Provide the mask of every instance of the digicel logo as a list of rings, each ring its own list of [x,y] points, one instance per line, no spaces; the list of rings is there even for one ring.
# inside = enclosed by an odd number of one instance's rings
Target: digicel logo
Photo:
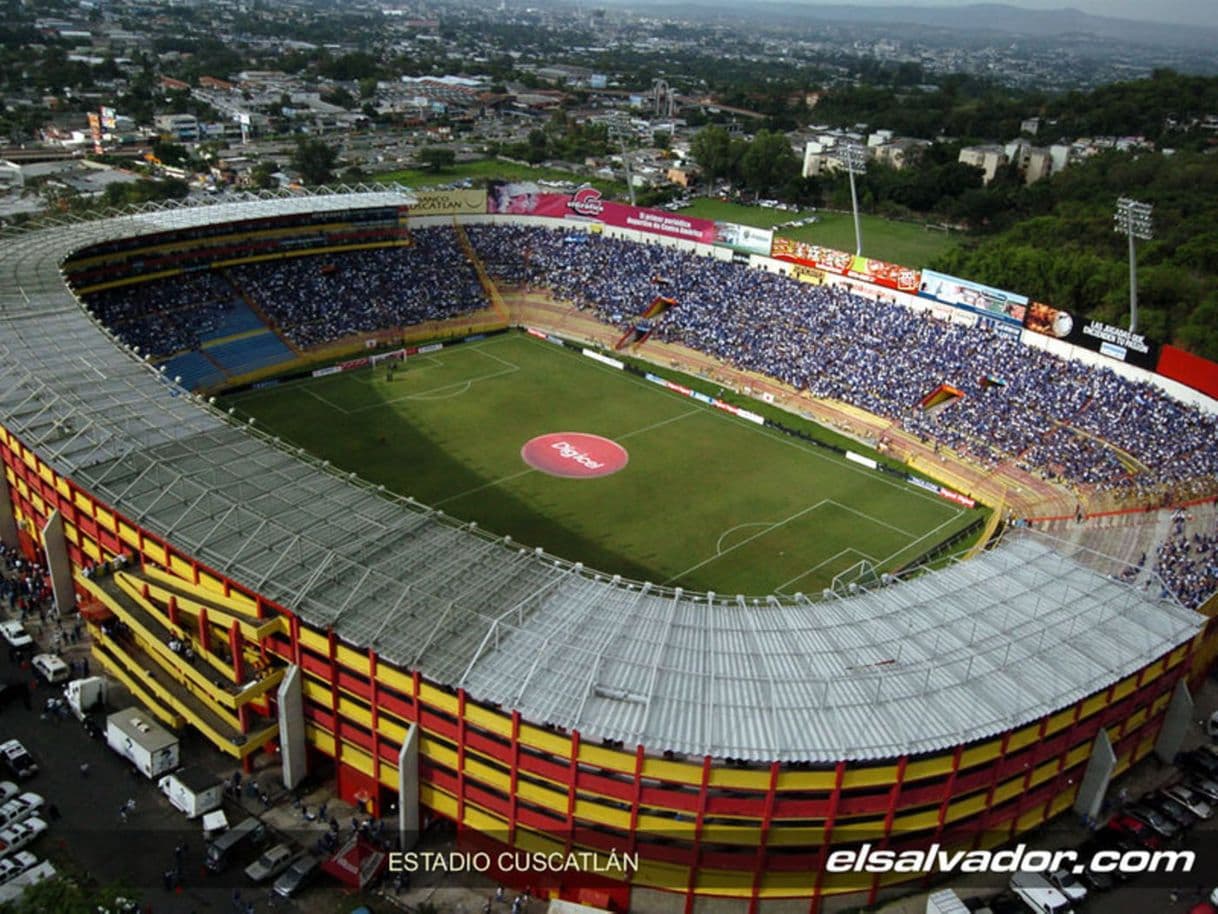
[[[584,187],[577,190],[568,203],[568,208],[578,214],[586,216],[598,216],[604,211],[604,205],[601,192],[597,189],[590,187]]]
[[[561,457],[565,459],[572,460],[591,470],[601,469],[605,463],[595,461],[588,455],[580,451],[564,440],[551,444],[550,447],[558,451]]]
[[[610,439],[596,435],[578,432],[561,432],[542,435],[527,441],[521,449],[521,457],[526,464],[548,475],[572,479],[586,479],[610,475],[623,469],[629,461],[629,456],[625,448]]]

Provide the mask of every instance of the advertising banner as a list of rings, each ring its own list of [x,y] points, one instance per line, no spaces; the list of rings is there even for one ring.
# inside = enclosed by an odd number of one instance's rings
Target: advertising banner
[[[729,222],[716,221],[714,243],[742,253],[769,256],[773,242],[773,231]]]
[[[968,311],[988,320],[992,325],[1005,324],[1015,328],[1023,326],[1028,303],[1027,297],[931,270],[923,270],[921,274],[921,286],[917,293],[924,297]]]
[[[409,208],[412,215],[426,216],[480,215],[487,212],[487,191],[482,189],[454,189],[444,190],[420,191],[416,193],[417,202]]]
[[[791,275],[799,281],[816,285],[822,285],[825,281],[825,273],[821,270],[812,267],[808,267],[801,264],[793,265]]]
[[[919,271],[885,261],[865,257],[813,244],[776,236],[773,241],[771,256],[824,271],[862,280],[891,289],[914,293],[919,290],[921,275]]]
[[[845,276],[849,271],[855,255],[822,246],[778,236],[773,239],[771,257],[816,268],[825,271]]]
[[[1066,310],[1054,308],[1041,302],[1033,302],[1028,305],[1024,326],[1031,331],[1064,340],[1074,345],[1098,352],[1108,357],[1152,370],[1157,367],[1159,345],[1140,334],[1132,333],[1126,329],[1099,321],[1078,318]]]
[[[572,195],[543,193],[537,185],[530,182],[492,182],[487,191],[487,211],[493,213],[526,214],[594,223],[709,244],[715,242],[715,223],[708,220],[640,208],[605,200],[599,190],[589,187],[581,188]]]

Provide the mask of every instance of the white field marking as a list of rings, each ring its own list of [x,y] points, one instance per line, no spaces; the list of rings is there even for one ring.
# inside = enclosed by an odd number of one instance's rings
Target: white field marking
[[[615,436],[612,440],[624,440],[655,429],[681,420],[693,415],[702,412],[699,408],[695,407],[685,412],[651,424],[646,426],[621,435]]]
[[[757,522],[747,522],[733,526],[721,533],[716,543],[716,554],[722,554],[722,544],[724,539],[734,532],[741,529],[757,526],[767,526],[772,522],[764,521]]]
[[[815,510],[825,504],[829,499],[822,500],[799,511],[777,522],[768,525],[765,529],[742,540],[723,551],[695,564],[662,582],[663,585],[667,585],[710,563],[787,524]]]
[[[434,401],[455,398],[463,395],[472,389],[474,380],[464,382],[453,390],[445,391],[438,390],[418,393],[397,398],[389,402],[414,401]]]
[[[805,444],[769,427],[761,426],[708,405],[700,404],[698,408],[713,415],[732,421],[742,427],[764,435],[781,444],[795,448],[818,460],[831,463],[852,473],[865,476],[874,481],[909,495],[943,507],[943,500],[907,483],[889,480],[882,474],[856,465],[844,459],[821,453],[819,448]],[[684,395],[667,389],[641,378],[586,358],[592,368],[614,375],[638,386],[673,397],[688,400]],[[556,347],[543,341],[528,337],[521,337],[526,340],[531,340],[539,346]],[[665,371],[660,367],[653,367],[653,373]],[[792,419],[803,419],[803,417],[792,414]]]
[[[347,415],[351,415],[352,411],[340,406],[322,395],[318,393],[311,388],[305,387],[304,392],[330,408]]]
[[[951,518],[913,540],[902,547],[892,554],[886,557],[877,567],[886,566],[899,555],[905,552],[924,540],[928,539],[940,530],[957,520],[964,513],[963,509],[958,509]]]
[[[379,363],[376,367],[372,365],[366,373],[362,368],[347,376],[350,380],[371,387],[380,387],[375,376],[376,369],[380,367]],[[432,367],[441,368],[448,364],[432,355],[416,356],[411,357],[406,363],[395,361],[391,364],[401,365],[406,364],[414,364],[420,361],[424,361],[431,364],[423,367]],[[416,366],[415,371],[422,370],[422,367]]]
[[[780,584],[772,590],[776,593],[783,593],[786,587],[818,570],[824,566],[835,561],[846,554],[853,553],[871,562],[874,567],[876,563],[874,558],[868,554],[852,547],[848,547],[809,568],[792,578]]]
[[[918,535],[916,534],[874,517],[867,513],[830,499],[829,502],[839,508],[877,525],[885,527],[913,539]]]
[[[436,507],[465,497],[490,488],[496,487],[503,483],[508,482],[531,473],[538,472],[535,468],[529,467],[523,470],[499,478],[478,486],[439,500],[430,502],[431,506]]]
[[[357,413],[407,401],[431,400],[444,399],[461,395],[469,391],[475,383],[509,375],[520,371],[520,366],[478,349],[471,349],[473,351],[502,364],[504,368],[481,375],[433,388],[379,401],[356,408],[352,412]]]

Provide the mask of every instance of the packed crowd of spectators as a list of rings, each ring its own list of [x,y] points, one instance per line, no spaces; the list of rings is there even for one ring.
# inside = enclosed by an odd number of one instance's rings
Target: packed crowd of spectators
[[[1188,513],[1181,508],[1173,514],[1171,535],[1156,548],[1154,569],[1163,583],[1186,607],[1197,608],[1211,595],[1218,591],[1218,526],[1212,521],[1208,529],[1189,534],[1187,530]]]
[[[631,243],[592,234],[578,240],[568,231],[516,226],[470,227],[469,236],[492,275],[506,282],[539,285],[625,331],[657,294],[675,299],[679,305],[659,317],[653,338],[684,344],[741,368],[761,372],[817,396],[842,400],[899,423],[908,430],[993,466],[1006,461],[1070,482],[1159,492],[1186,481],[1218,477],[1218,420],[1174,400],[1150,384],[1135,384],[1108,370],[1058,358],[984,327],[949,324],[899,305],[862,298],[839,287],[819,286],[662,246]],[[943,383],[958,388],[965,396],[936,411],[921,410],[920,400]]]
[[[101,323],[107,326],[126,344],[157,358],[198,347],[202,339],[220,327],[224,314],[235,306],[236,293],[220,274],[210,271],[182,274],[169,279],[112,288],[86,296],[85,303]]]
[[[463,253],[451,228],[425,228],[413,232],[410,246],[301,257],[235,266],[228,271],[231,279],[297,347],[308,348],[355,334],[446,319],[488,305],[476,274]]]
[[[653,338],[687,345],[739,368],[761,372],[812,395],[844,401],[891,420],[926,440],[946,445],[988,466],[1009,463],[1069,482],[1159,493],[1218,478],[1218,420],[1170,398],[1153,385],[1133,383],[1109,370],[1055,357],[986,327],[950,324],[895,304],[860,297],[841,287],[816,285],[655,244],[639,244],[567,230],[497,225],[469,227],[468,234],[491,274],[505,283],[538,285],[625,332],[657,295],[678,302],[655,321]],[[239,290],[297,347],[308,348],[361,333],[446,319],[486,306],[485,295],[451,228],[439,227],[416,230],[411,246],[290,258],[229,268],[226,278],[208,271],[91,295],[88,305],[127,342],[157,356],[191,348],[218,323]],[[920,408],[921,399],[944,383],[964,394],[934,411]]]

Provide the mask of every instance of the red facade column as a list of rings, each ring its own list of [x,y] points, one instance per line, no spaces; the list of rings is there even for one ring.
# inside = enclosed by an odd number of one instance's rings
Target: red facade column
[[[564,844],[566,854],[570,852],[574,843],[575,821],[575,811],[577,799],[578,759],[581,743],[581,736],[578,730],[571,731],[568,770],[566,824],[567,832]]]
[[[711,757],[708,755],[703,758],[698,804],[696,815],[690,866],[687,882],[687,887],[684,910],[684,914],[692,914],[695,896],[694,892],[700,867],[700,862],[703,824],[707,802],[709,780],[712,763]]]
[[[508,841],[510,846],[515,847],[518,810],[518,800],[517,796],[518,774],[520,763],[520,733],[521,719],[518,711],[512,710],[511,715],[510,775]]]
[[[770,763],[770,777],[763,808],[763,813],[757,849],[755,857],[752,889],[747,914],[757,914],[760,897],[761,884],[766,868],[768,836],[773,820],[773,813],[776,803],[777,786],[782,765],[776,761]]]
[[[464,689],[457,689],[457,739],[456,743],[457,765],[457,825],[458,837],[465,829],[464,823],[465,805],[465,747],[466,743],[465,734],[465,711],[466,695]]]
[[[229,643],[234,681],[239,684],[243,681],[245,677],[243,651],[243,637],[238,623],[234,620],[230,625],[229,632]]]
[[[840,801],[846,768],[846,761],[839,761],[836,766],[834,787],[830,798],[828,814],[825,821],[816,867],[816,876],[809,910],[810,914],[819,914],[822,903],[821,890],[823,886],[825,868]]]
[[[208,622],[208,615],[206,607],[200,607],[197,619],[198,637],[201,651],[210,653],[211,649],[211,643],[210,632]]]
[[[380,819],[381,812],[381,737],[379,731],[379,691],[377,679],[378,657],[374,649],[369,648],[368,652],[370,723],[371,727],[373,780],[376,786],[372,799],[374,806],[372,815]]]
[[[890,845],[892,828],[908,762],[908,756],[903,755],[898,760],[896,777],[889,791],[888,807],[886,811],[880,848],[885,849]],[[874,904],[878,895],[880,880],[880,874],[876,873],[872,878],[868,896],[868,905]]]

